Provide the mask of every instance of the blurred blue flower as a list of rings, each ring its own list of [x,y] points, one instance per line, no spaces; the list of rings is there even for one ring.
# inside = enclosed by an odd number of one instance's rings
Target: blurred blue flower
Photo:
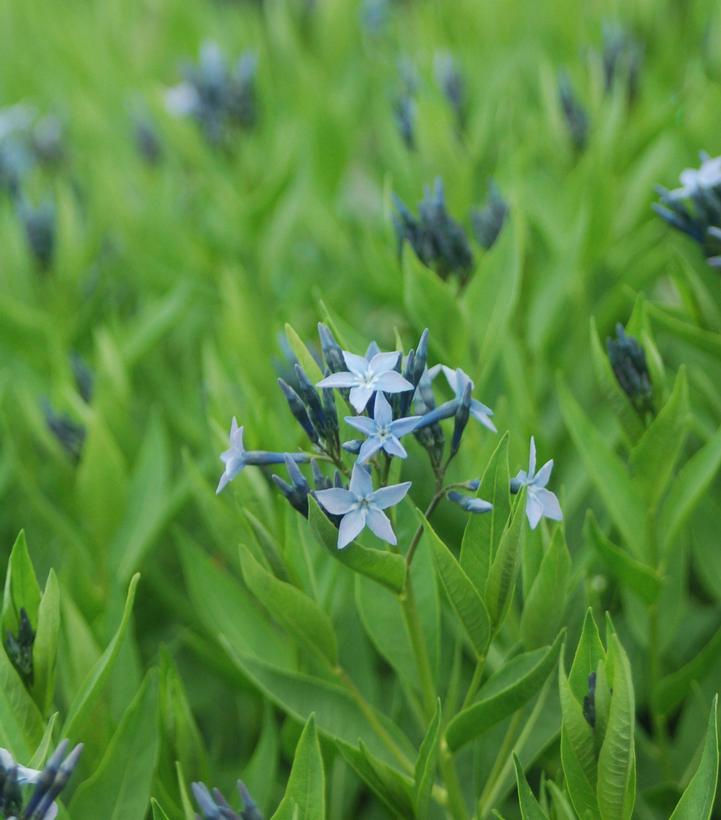
[[[495,243],[502,230],[508,215],[509,208],[495,183],[491,182],[489,188],[489,195],[486,203],[483,208],[474,210],[471,215],[473,230],[476,240],[484,249],[489,250]]]
[[[195,782],[191,784],[192,793],[202,813],[202,820],[263,820],[262,814],[242,781],[237,781],[237,787],[243,802],[243,809],[238,813],[233,810],[218,788],[214,788],[211,792],[203,782]]]
[[[536,451],[535,440],[531,436],[530,445],[529,466],[527,471],[521,470],[511,481],[511,491],[516,494],[524,485],[527,489],[526,514],[531,528],[535,529],[542,517],[560,521],[563,517],[558,500],[555,494],[546,489],[554,463],[552,459],[546,462],[540,470],[536,473]]]
[[[458,505],[463,509],[468,512],[476,514],[481,514],[487,512],[493,509],[493,505],[489,502],[479,498],[466,496],[456,491],[449,491],[447,495],[448,500]]]
[[[349,489],[335,488],[315,492],[316,499],[331,515],[341,515],[337,546],[341,550],[354,540],[366,526],[379,538],[394,545],[397,543],[390,521],[383,511],[399,503],[405,496],[412,482],[405,482],[373,490],[370,474],[366,468],[357,462],[352,471]]]
[[[416,416],[393,420],[391,406],[383,394],[379,391],[375,396],[373,417],[363,416],[345,417],[345,421],[351,426],[365,434],[367,438],[360,448],[358,460],[361,463],[367,462],[375,453],[382,449],[389,455],[403,458],[407,458],[407,453],[399,439],[413,430],[420,417]]]
[[[347,370],[330,374],[316,385],[325,388],[350,388],[349,401],[357,412],[362,412],[370,399],[377,392],[397,393],[413,389],[413,385],[394,369],[398,362],[401,354],[397,352],[371,354],[370,348],[365,357],[343,351],[343,355]]]
[[[454,393],[457,400],[462,401],[468,383],[472,390],[474,386],[473,382],[468,375],[460,368],[454,370],[444,365],[436,365],[428,370],[431,381],[441,372],[443,373],[449,386]],[[490,417],[493,415],[493,411],[488,407],[476,399],[471,399],[470,406],[470,415],[492,432],[498,432]]]

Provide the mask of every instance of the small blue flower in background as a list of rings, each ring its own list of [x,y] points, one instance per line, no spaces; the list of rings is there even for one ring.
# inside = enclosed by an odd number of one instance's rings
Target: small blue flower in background
[[[721,185],[721,157],[711,158],[706,152],[701,152],[701,166],[697,169],[692,168],[684,169],[680,175],[681,187],[671,191],[669,195],[675,199],[686,199],[713,189]]]
[[[246,465],[254,465],[259,466],[285,463],[288,459],[295,463],[306,463],[310,461],[310,457],[302,453],[285,453],[262,451],[249,451],[245,449],[243,438],[243,427],[238,426],[236,418],[233,416],[229,438],[230,447],[220,455],[220,459],[226,466],[216,490],[216,494],[220,493],[230,481],[234,479]]]
[[[407,453],[399,439],[412,431],[420,417],[417,416],[393,420],[391,406],[381,391],[375,396],[373,418],[365,416],[345,417],[347,423],[367,436],[366,440],[360,447],[358,461],[362,463],[366,462],[377,452],[382,449],[389,455],[407,459]]]
[[[531,437],[528,471],[521,470],[511,481],[511,492],[516,493],[524,486],[527,488],[526,513],[531,528],[535,529],[542,517],[559,521],[564,518],[556,495],[547,489],[546,486],[550,478],[554,462],[550,460],[543,465],[540,470],[536,473],[536,452],[535,439]]]
[[[471,379],[463,370],[459,369],[454,370],[444,365],[436,365],[428,371],[431,381],[437,376],[439,372],[443,372],[449,386],[455,394],[456,399],[462,400],[466,389],[466,385],[470,384],[472,390],[474,385]],[[486,427],[493,432],[498,432],[490,417],[493,415],[493,411],[481,402],[475,399],[471,399],[470,406],[470,415]]]
[[[214,788],[211,792],[203,782],[195,782],[191,784],[192,793],[202,813],[202,820],[263,820],[262,814],[250,795],[244,783],[238,780],[237,787],[243,802],[243,809],[238,813],[233,810],[218,788]]]
[[[379,538],[394,545],[398,543],[390,522],[383,510],[398,504],[405,496],[412,482],[405,482],[373,490],[370,474],[365,467],[356,462],[352,471],[349,489],[335,488],[315,492],[316,499],[330,514],[342,516],[339,528],[337,547],[341,550],[354,540],[366,526]]]
[[[350,388],[349,401],[358,413],[362,412],[370,399],[377,392],[398,393],[413,389],[413,384],[394,369],[397,364],[401,354],[397,352],[379,353],[373,354],[371,347],[365,357],[343,351],[343,355],[347,370],[330,374],[316,385],[325,388]]]

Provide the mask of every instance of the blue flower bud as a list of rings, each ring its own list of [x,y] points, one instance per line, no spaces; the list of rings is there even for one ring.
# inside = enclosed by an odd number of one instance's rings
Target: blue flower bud
[[[346,451],[353,454],[358,454],[363,443],[359,440],[353,439],[343,443],[342,448]]]
[[[571,85],[568,75],[564,72],[560,72],[558,79],[558,89],[559,99],[569,135],[575,149],[580,152],[586,147],[588,127],[588,117],[585,110],[576,95]]]
[[[26,610],[21,607],[19,611],[19,625],[17,635],[8,630],[5,641],[5,649],[10,660],[25,684],[29,687],[32,687],[34,680],[33,649],[35,633]]]
[[[309,411],[310,418],[314,426],[319,432],[328,429],[328,424],[319,395],[300,364],[296,363],[294,367],[298,383],[298,390],[299,394]]]
[[[335,339],[329,328],[324,323],[318,323],[318,331],[323,355],[326,366],[332,373],[345,371],[347,369],[341,348]]]
[[[450,456],[453,457],[457,454],[463,434],[468,422],[470,414],[471,393],[473,385],[469,380],[465,386],[462,397],[458,403],[458,407],[455,414],[454,428],[451,443]]]
[[[23,226],[28,247],[32,254],[39,269],[45,271],[51,267],[54,257],[56,241],[56,213],[54,205],[50,201],[46,201],[37,206],[33,206],[26,202],[22,202],[17,210]]]
[[[456,491],[448,491],[447,496],[448,500],[456,504],[466,511],[471,513],[478,514],[489,512],[494,507],[491,503],[479,498],[466,496]]]
[[[488,199],[483,209],[474,211],[471,216],[475,239],[484,249],[489,250],[496,242],[504,226],[508,213],[508,206],[494,183],[491,182]]]
[[[642,416],[654,412],[653,401],[653,392],[644,350],[635,338],[627,335],[619,322],[616,326],[617,339],[607,339],[607,349],[610,363],[619,384],[630,400],[637,412]]]
[[[320,439],[313,425],[303,402],[294,389],[281,378],[279,378],[278,383],[287,401],[290,411],[313,443],[320,444]]]

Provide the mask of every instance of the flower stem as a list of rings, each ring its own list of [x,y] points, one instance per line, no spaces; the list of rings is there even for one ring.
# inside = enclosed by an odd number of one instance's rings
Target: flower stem
[[[515,735],[523,717],[522,710],[518,710],[512,717],[491,771],[479,799],[479,817],[483,818],[487,816],[495,799],[498,783],[501,779],[505,767],[515,746]]]
[[[416,549],[424,532],[424,527],[421,523],[416,530],[409,546],[406,556],[406,577],[408,582],[410,569]],[[435,493],[430,502],[424,514],[425,519],[429,519],[444,496],[445,492],[445,487],[438,486]]]
[[[468,814],[460,783],[452,754],[449,749],[445,738],[441,738],[439,752],[439,765],[447,792],[448,800],[448,809],[455,820],[467,820]]]

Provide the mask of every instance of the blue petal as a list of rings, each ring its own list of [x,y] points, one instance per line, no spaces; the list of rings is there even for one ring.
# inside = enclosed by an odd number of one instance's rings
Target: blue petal
[[[394,436],[401,437],[413,431],[420,420],[422,416],[413,416],[393,421],[389,426],[389,430]]]
[[[368,369],[368,361],[363,357],[343,350],[343,356],[347,366],[352,373],[358,376],[364,376]]]
[[[386,428],[389,426],[393,419],[391,406],[381,391],[375,395],[374,412],[374,419],[379,429],[380,428]]]
[[[401,458],[407,458],[407,452],[399,440],[396,436],[389,436],[383,444],[383,448],[389,455]]]
[[[410,481],[386,487],[380,488],[371,494],[369,500],[374,506],[380,509],[386,509],[399,503],[406,495],[411,485]]]
[[[366,524],[377,537],[393,545],[397,544],[397,540],[392,528],[391,523],[387,516],[379,509],[369,509],[367,517]]]
[[[363,466],[356,462],[352,471],[350,483],[350,490],[359,498],[367,498],[372,492],[372,483],[369,471]]]
[[[378,376],[394,369],[401,354],[398,352],[390,352],[386,353],[379,353],[373,356],[369,364],[369,370],[372,375]]]
[[[365,440],[361,447],[358,456],[358,463],[366,463],[377,451],[381,449],[382,445],[380,437],[374,434]]]
[[[370,398],[373,394],[375,392],[373,388],[356,386],[351,389],[349,396],[349,400],[351,404],[358,413],[362,412],[366,406]]]
[[[357,503],[357,498],[354,493],[342,488],[332,488],[323,490],[316,491],[315,496],[319,503],[330,513],[334,515],[344,515],[350,512]]]
[[[317,383],[316,387],[335,388],[349,388],[358,384],[358,376],[351,372],[345,371],[335,373],[331,374]]]
[[[338,549],[342,549],[354,540],[364,528],[366,522],[367,510],[363,507],[350,512],[343,517],[340,524],[337,545]]]
[[[375,420],[365,416],[357,416],[353,417],[347,416],[345,420],[347,424],[363,433],[368,437],[377,433],[378,426]]]
[[[396,393],[414,389],[413,384],[406,379],[400,374],[393,370],[379,374],[374,380],[374,384],[377,390],[379,390],[390,393]]]

